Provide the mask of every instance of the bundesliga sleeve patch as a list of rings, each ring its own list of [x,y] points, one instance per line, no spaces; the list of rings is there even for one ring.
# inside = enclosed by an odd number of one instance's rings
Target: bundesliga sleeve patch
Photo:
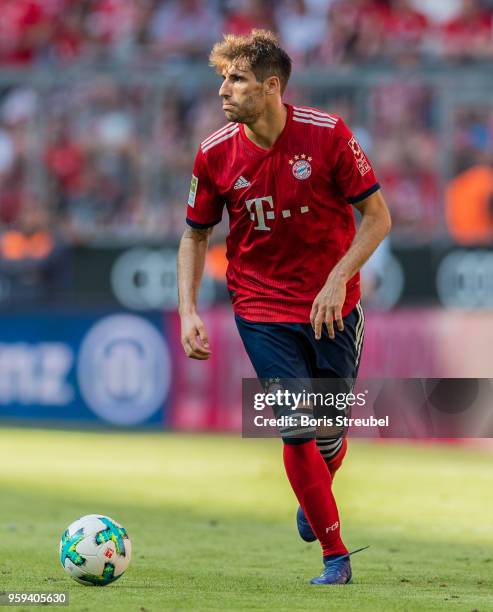
[[[367,159],[354,135],[348,143],[354,155],[359,172],[363,176],[368,173],[372,169]]]
[[[198,184],[198,178],[194,175],[192,173],[192,177],[190,186],[190,190],[188,200],[188,204],[190,207],[194,207]]]

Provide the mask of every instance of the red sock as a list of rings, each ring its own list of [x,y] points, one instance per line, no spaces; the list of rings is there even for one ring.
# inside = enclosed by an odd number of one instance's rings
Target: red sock
[[[333,479],[337,471],[340,467],[346,454],[347,450],[347,439],[344,437],[342,445],[339,451],[336,456],[326,463],[330,473]]]
[[[321,544],[324,556],[338,554],[347,554],[348,550],[344,545],[340,536],[340,524],[337,507],[332,491],[332,479],[329,470],[316,445],[315,439],[302,444],[284,444],[284,462],[287,475],[294,492],[314,532]]]

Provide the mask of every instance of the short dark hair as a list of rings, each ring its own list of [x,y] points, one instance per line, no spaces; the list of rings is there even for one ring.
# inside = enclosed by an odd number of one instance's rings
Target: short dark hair
[[[279,45],[279,38],[271,31],[254,28],[248,36],[238,36],[230,34],[224,35],[224,40],[215,44],[209,57],[210,63],[220,74],[229,64],[243,61],[252,71],[259,83],[271,76],[278,76],[281,84],[281,94],[285,91],[291,72],[292,61],[290,57]]]

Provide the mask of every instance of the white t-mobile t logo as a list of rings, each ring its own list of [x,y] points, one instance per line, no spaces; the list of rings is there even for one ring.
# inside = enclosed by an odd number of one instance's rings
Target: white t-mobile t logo
[[[274,208],[272,196],[267,196],[251,199],[246,201],[246,205],[250,215],[250,219],[253,221],[257,220],[257,224],[253,229],[264,231],[269,231],[272,229],[266,225],[265,220],[268,219],[274,219],[275,215],[273,208]],[[267,201],[268,208],[264,214],[263,203]]]

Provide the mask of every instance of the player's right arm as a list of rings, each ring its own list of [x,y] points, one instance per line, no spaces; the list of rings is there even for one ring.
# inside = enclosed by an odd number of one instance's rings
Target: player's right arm
[[[187,356],[196,359],[208,359],[211,353],[209,347],[206,329],[196,310],[198,291],[203,273],[209,237],[212,232],[212,228],[199,229],[188,226],[185,230],[181,239],[177,258],[178,278],[179,311],[181,322],[181,342]]]
[[[209,238],[213,228],[221,219],[223,206],[210,177],[203,151],[199,149],[194,166],[187,208],[187,226],[181,239],[177,257],[178,279],[179,311],[181,322],[181,342],[187,357],[203,360],[208,359],[211,355],[205,325],[197,313],[197,301],[199,288],[203,273]]]

